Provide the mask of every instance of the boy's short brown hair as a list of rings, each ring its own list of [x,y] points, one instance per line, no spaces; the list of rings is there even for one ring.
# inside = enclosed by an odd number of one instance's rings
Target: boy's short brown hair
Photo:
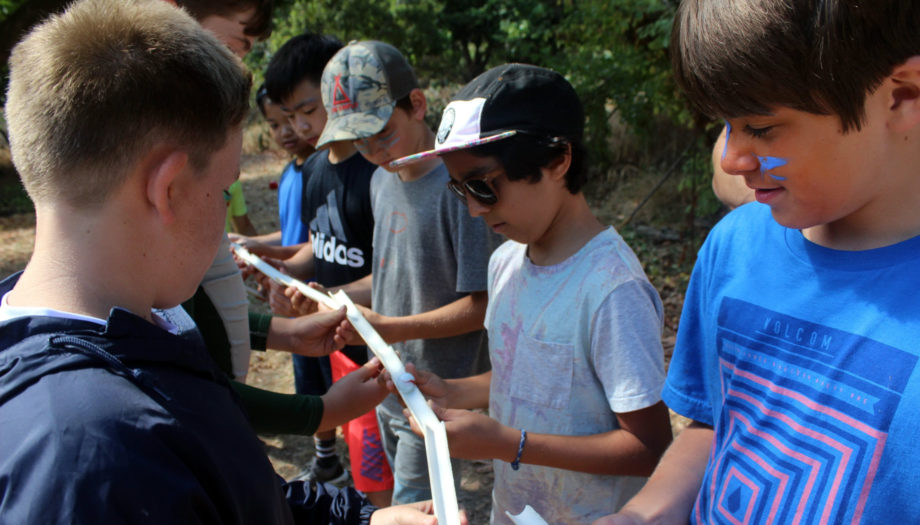
[[[233,54],[186,13],[161,0],[80,0],[60,15],[53,16],[33,29],[14,49],[10,61],[10,79],[6,111],[13,161],[28,192],[35,202],[60,201],[84,208],[100,204],[110,192],[119,186],[142,155],[157,144],[169,144],[187,151],[194,169],[204,169],[212,153],[222,147],[231,128],[241,122],[248,109],[249,74]]]
[[[675,19],[672,33],[671,50],[676,79],[691,101],[707,114],[724,118],[770,114],[771,107],[782,106],[817,114],[832,114],[839,117],[844,131],[859,128],[863,120],[865,100],[898,65],[920,52],[920,2],[915,0],[728,0],[684,0]]]
[[[204,18],[212,15],[228,17],[249,9],[254,9],[254,14],[248,21],[244,29],[244,34],[255,37],[261,41],[269,37],[272,31],[271,18],[273,7],[273,0],[176,0],[177,4],[185,9],[199,22]]]

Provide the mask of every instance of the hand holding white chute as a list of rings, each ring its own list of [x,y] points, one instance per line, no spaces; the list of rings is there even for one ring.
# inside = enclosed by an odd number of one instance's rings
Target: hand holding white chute
[[[345,307],[348,319],[390,374],[399,393],[413,417],[423,432],[435,514],[440,525],[459,525],[459,513],[444,423],[437,418],[416,386],[393,348],[387,344],[357,308],[350,298],[341,290],[335,294],[323,293],[292,277],[281,272],[236,243],[231,243],[231,247],[240,258],[276,282],[297,289],[307,297],[332,309]]]

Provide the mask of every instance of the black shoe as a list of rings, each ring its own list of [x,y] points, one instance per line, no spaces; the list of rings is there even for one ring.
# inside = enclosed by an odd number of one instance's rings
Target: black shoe
[[[296,476],[293,480],[314,481],[331,484],[337,486],[345,484],[350,478],[349,474],[343,467],[338,457],[335,458],[335,462],[332,465],[324,467],[319,464],[316,457],[314,457],[309,467]]]

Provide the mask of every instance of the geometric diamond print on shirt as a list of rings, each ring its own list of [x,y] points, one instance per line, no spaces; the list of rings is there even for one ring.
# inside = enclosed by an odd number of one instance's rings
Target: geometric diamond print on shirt
[[[715,448],[700,491],[708,494],[696,503],[692,518],[695,523],[773,523],[778,524],[859,523],[885,446],[889,420],[883,415],[893,414],[917,358],[905,352],[856,335],[812,324],[736,300],[726,298],[720,308],[718,350],[723,405],[715,427]],[[884,363],[887,376],[883,382],[876,373],[880,362]],[[892,369],[903,371],[900,376],[889,376]]]

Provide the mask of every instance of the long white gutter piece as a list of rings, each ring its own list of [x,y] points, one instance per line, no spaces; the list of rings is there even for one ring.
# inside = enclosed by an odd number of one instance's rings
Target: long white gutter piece
[[[281,284],[294,287],[311,299],[333,309],[345,306],[348,319],[389,373],[399,393],[411,414],[423,431],[435,515],[440,525],[459,525],[459,509],[455,489],[445,428],[416,386],[393,348],[385,342],[343,290],[333,295],[323,293],[292,277],[281,272],[236,243],[231,243],[231,247],[240,258],[273,280]]]

